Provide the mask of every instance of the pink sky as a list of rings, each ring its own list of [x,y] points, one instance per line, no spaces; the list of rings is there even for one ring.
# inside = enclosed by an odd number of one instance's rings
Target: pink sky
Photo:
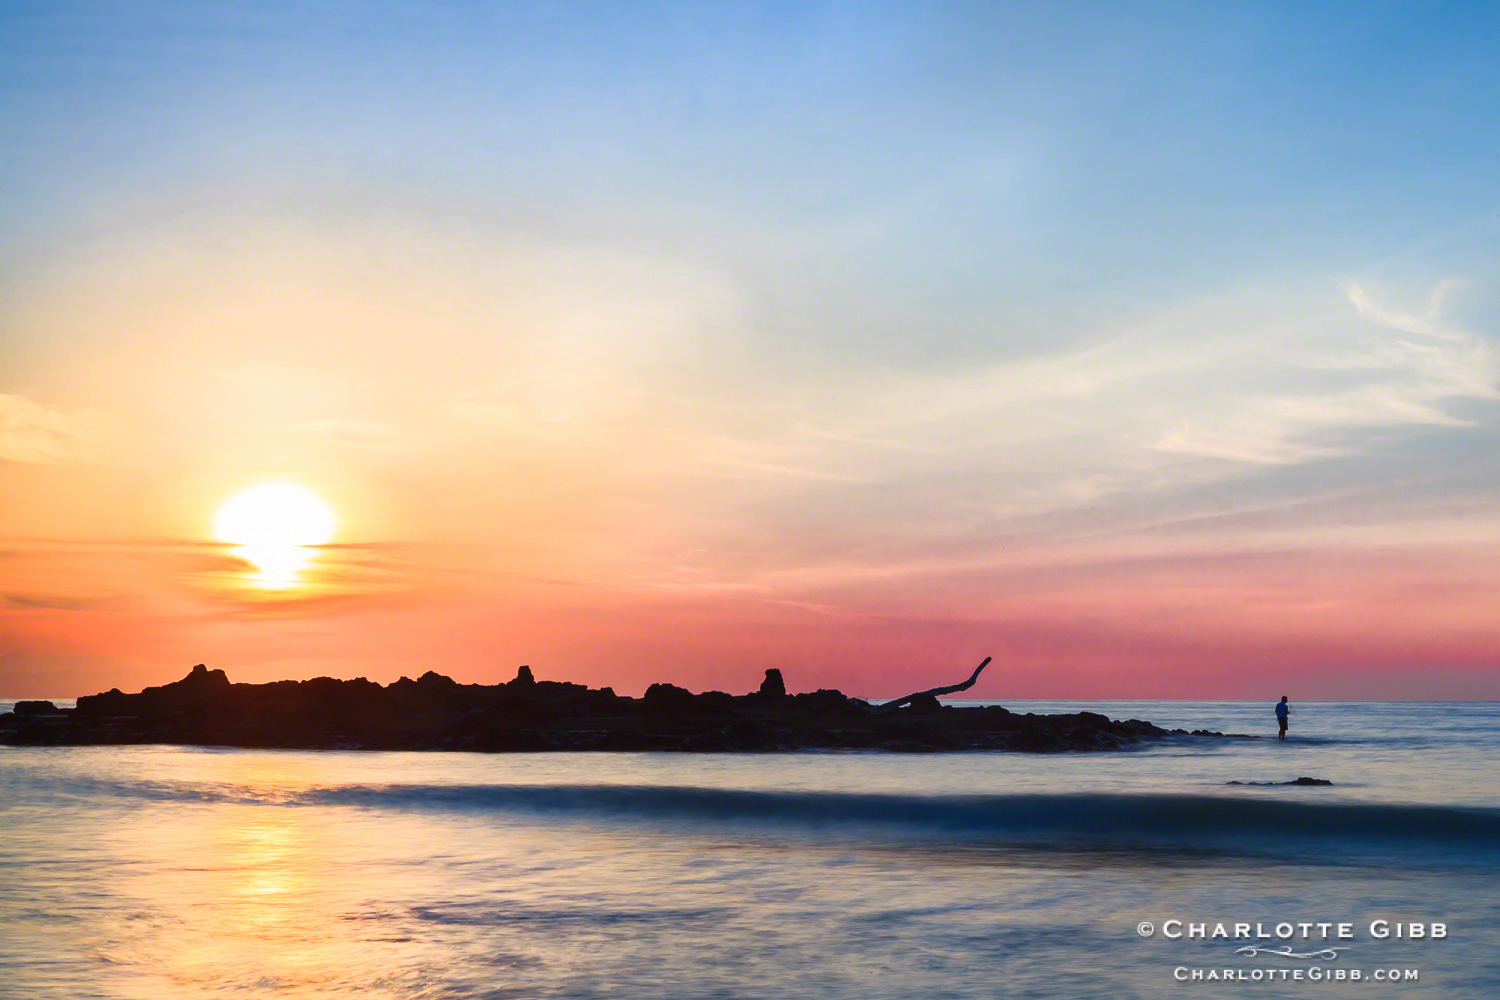
[[[1437,294],[1415,318],[1378,304],[1356,283],[1292,303],[1263,293],[1185,305],[1105,325],[1082,348],[950,371],[727,369],[720,359],[752,321],[713,276],[648,260],[576,259],[537,247],[468,254],[457,276],[433,234],[410,233],[373,264],[351,252],[352,236],[258,222],[254,237],[223,249],[201,233],[177,233],[70,266],[12,303],[24,325],[83,338],[38,339],[31,395],[7,394],[0,476],[8,506],[0,568],[0,692],[60,697],[166,681],[203,661],[246,681],[332,674],[386,680],[434,669],[465,681],[501,681],[524,661],[543,675],[639,692],[653,680],[743,692],[773,665],[799,690],[831,685],[874,697],[945,680],[990,654],[999,664],[973,693],[985,697],[1130,697],[1481,698],[1500,695],[1495,617],[1500,586],[1500,529],[1487,480],[1465,465],[1427,457],[1470,430],[1438,409],[1446,398],[1493,391],[1494,361],[1483,342],[1445,323]],[[229,497],[264,481],[293,482],[322,498],[339,518],[335,536],[290,587],[257,588],[252,567],[213,534],[213,516]],[[1268,390],[1361,349],[1385,365],[1351,364],[1352,382],[1333,389]],[[1289,315],[1317,318],[1328,334],[1263,349]],[[1183,340],[1206,325],[1216,337]]]
[[[798,690],[830,685],[876,697],[946,679],[991,654],[999,665],[974,693],[986,697],[1266,697],[1493,697],[1500,693],[1496,632],[1500,536],[1486,481],[1425,453],[1469,429],[1436,409],[1446,396],[1481,395],[1495,365],[1483,342],[1443,322],[1441,297],[1415,318],[1377,304],[1355,283],[1293,303],[1260,294],[1163,310],[1106,325],[1077,350],[941,372],[726,369],[719,359],[751,321],[713,276],[647,260],[586,259],[529,247],[468,256],[456,277],[431,234],[409,234],[374,265],[352,254],[350,236],[264,223],[242,246],[212,247],[204,234],[178,233],[71,266],[13,304],[37,332],[82,330],[86,350],[60,338],[33,358],[35,395],[6,395],[0,685],[6,695],[68,695],[165,681],[204,661],[246,681],[327,674],[389,680],[434,668],[464,681],[505,680],[524,661],[546,676],[639,691],[655,679],[741,692],[776,665]],[[292,586],[266,590],[212,528],[215,512],[234,494],[264,481],[290,481],[321,497],[339,518],[336,535]],[[1359,349],[1389,360],[1335,390],[1266,390]],[[1298,311],[1327,325],[1326,343],[1259,344]],[[1218,336],[1185,342],[1182,332],[1207,325]]]

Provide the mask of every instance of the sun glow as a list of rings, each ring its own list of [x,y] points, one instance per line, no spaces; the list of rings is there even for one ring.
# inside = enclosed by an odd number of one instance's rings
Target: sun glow
[[[295,484],[273,483],[256,486],[232,497],[219,510],[214,521],[214,533],[220,540],[239,546],[234,553],[254,564],[258,571],[252,578],[260,587],[280,589],[302,583],[301,575],[316,555],[313,546],[325,544],[332,538],[337,519],[330,507],[312,492]]]

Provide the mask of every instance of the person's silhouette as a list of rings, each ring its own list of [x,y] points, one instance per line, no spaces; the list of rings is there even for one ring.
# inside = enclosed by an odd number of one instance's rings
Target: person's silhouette
[[[1277,718],[1279,730],[1278,735],[1278,740],[1285,740],[1288,728],[1289,706],[1287,696],[1283,695],[1275,707],[1275,713]]]

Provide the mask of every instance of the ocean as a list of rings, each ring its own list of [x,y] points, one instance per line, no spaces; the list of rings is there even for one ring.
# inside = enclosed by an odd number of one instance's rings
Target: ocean
[[[1176,739],[1133,752],[1101,754],[483,754],[254,751],[153,746],[0,750],[0,997],[25,999],[246,997],[473,998],[868,998],[1430,997],[1492,999],[1500,994],[1500,703],[1294,703],[1290,740],[1277,743],[1271,702],[1005,702],[1012,711],[1093,711],[1175,727],[1258,734],[1262,740]],[[1329,788],[1227,783],[1285,781],[1302,776],[1331,779]]]

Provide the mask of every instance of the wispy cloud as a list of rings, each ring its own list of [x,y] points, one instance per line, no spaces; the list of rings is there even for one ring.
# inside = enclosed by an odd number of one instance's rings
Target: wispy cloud
[[[1315,373],[1333,384],[1355,382],[1348,388],[1313,387],[1291,391],[1274,389],[1223,400],[1218,418],[1204,417],[1172,427],[1155,442],[1160,449],[1255,464],[1294,464],[1357,450],[1351,436],[1361,431],[1473,424],[1443,408],[1445,404],[1464,399],[1492,401],[1500,398],[1500,369],[1493,346],[1478,335],[1444,325],[1442,306],[1452,283],[1441,284],[1432,293],[1425,313],[1411,315],[1382,305],[1358,282],[1345,285],[1347,299],[1367,325],[1316,332],[1262,369],[1267,382],[1278,375],[1295,386],[1306,373]]]
[[[82,460],[92,455],[114,428],[116,422],[106,414],[93,410],[70,410],[38,402],[22,395],[0,394],[0,460],[25,463],[58,464]]]
[[[1435,549],[1493,532],[1493,519],[1418,508],[1374,511],[1376,482],[1364,473],[1401,454],[1401,442],[1417,434],[1473,427],[1494,416],[1484,405],[1500,398],[1500,369],[1491,341],[1452,322],[1444,310],[1455,285],[1440,286],[1421,309],[1403,313],[1361,284],[1294,290],[1277,289],[1194,300],[1100,331],[1073,349],[928,372],[869,368],[812,374],[757,397],[759,421],[736,432],[710,430],[709,420],[684,421],[682,429],[658,430],[654,441],[691,475],[678,511],[697,503],[704,514],[666,541],[697,585],[761,584],[767,600],[818,601],[828,587],[861,587],[882,579],[985,577],[1074,562],[1086,565],[1227,553],[1362,548],[1416,539]],[[1341,513],[1301,531],[1297,503],[1330,495]],[[1238,523],[1233,517],[1255,509],[1274,511],[1259,523]],[[1190,524],[1177,538],[1160,528]],[[1354,529],[1354,510],[1370,515]]]
[[[815,472],[824,478],[893,484],[928,477],[958,477],[983,484],[996,512],[1025,513],[1091,502],[1116,491],[1159,491],[1200,482],[1249,476],[1266,467],[1302,464],[1376,447],[1379,434],[1472,424],[1451,403],[1500,400],[1500,363],[1488,339],[1445,324],[1443,306],[1450,284],[1436,289],[1424,313],[1408,314],[1384,307],[1364,286],[1350,283],[1341,298],[1264,293],[1194,302],[1090,339],[1088,346],[1054,355],[1007,360],[954,374],[869,373],[849,377],[782,430],[741,449],[735,460],[800,480]]]
[[[117,602],[111,598],[85,598],[38,594],[16,593],[0,594],[0,600],[5,606],[35,610],[63,610],[72,611],[95,610],[112,606]]]

